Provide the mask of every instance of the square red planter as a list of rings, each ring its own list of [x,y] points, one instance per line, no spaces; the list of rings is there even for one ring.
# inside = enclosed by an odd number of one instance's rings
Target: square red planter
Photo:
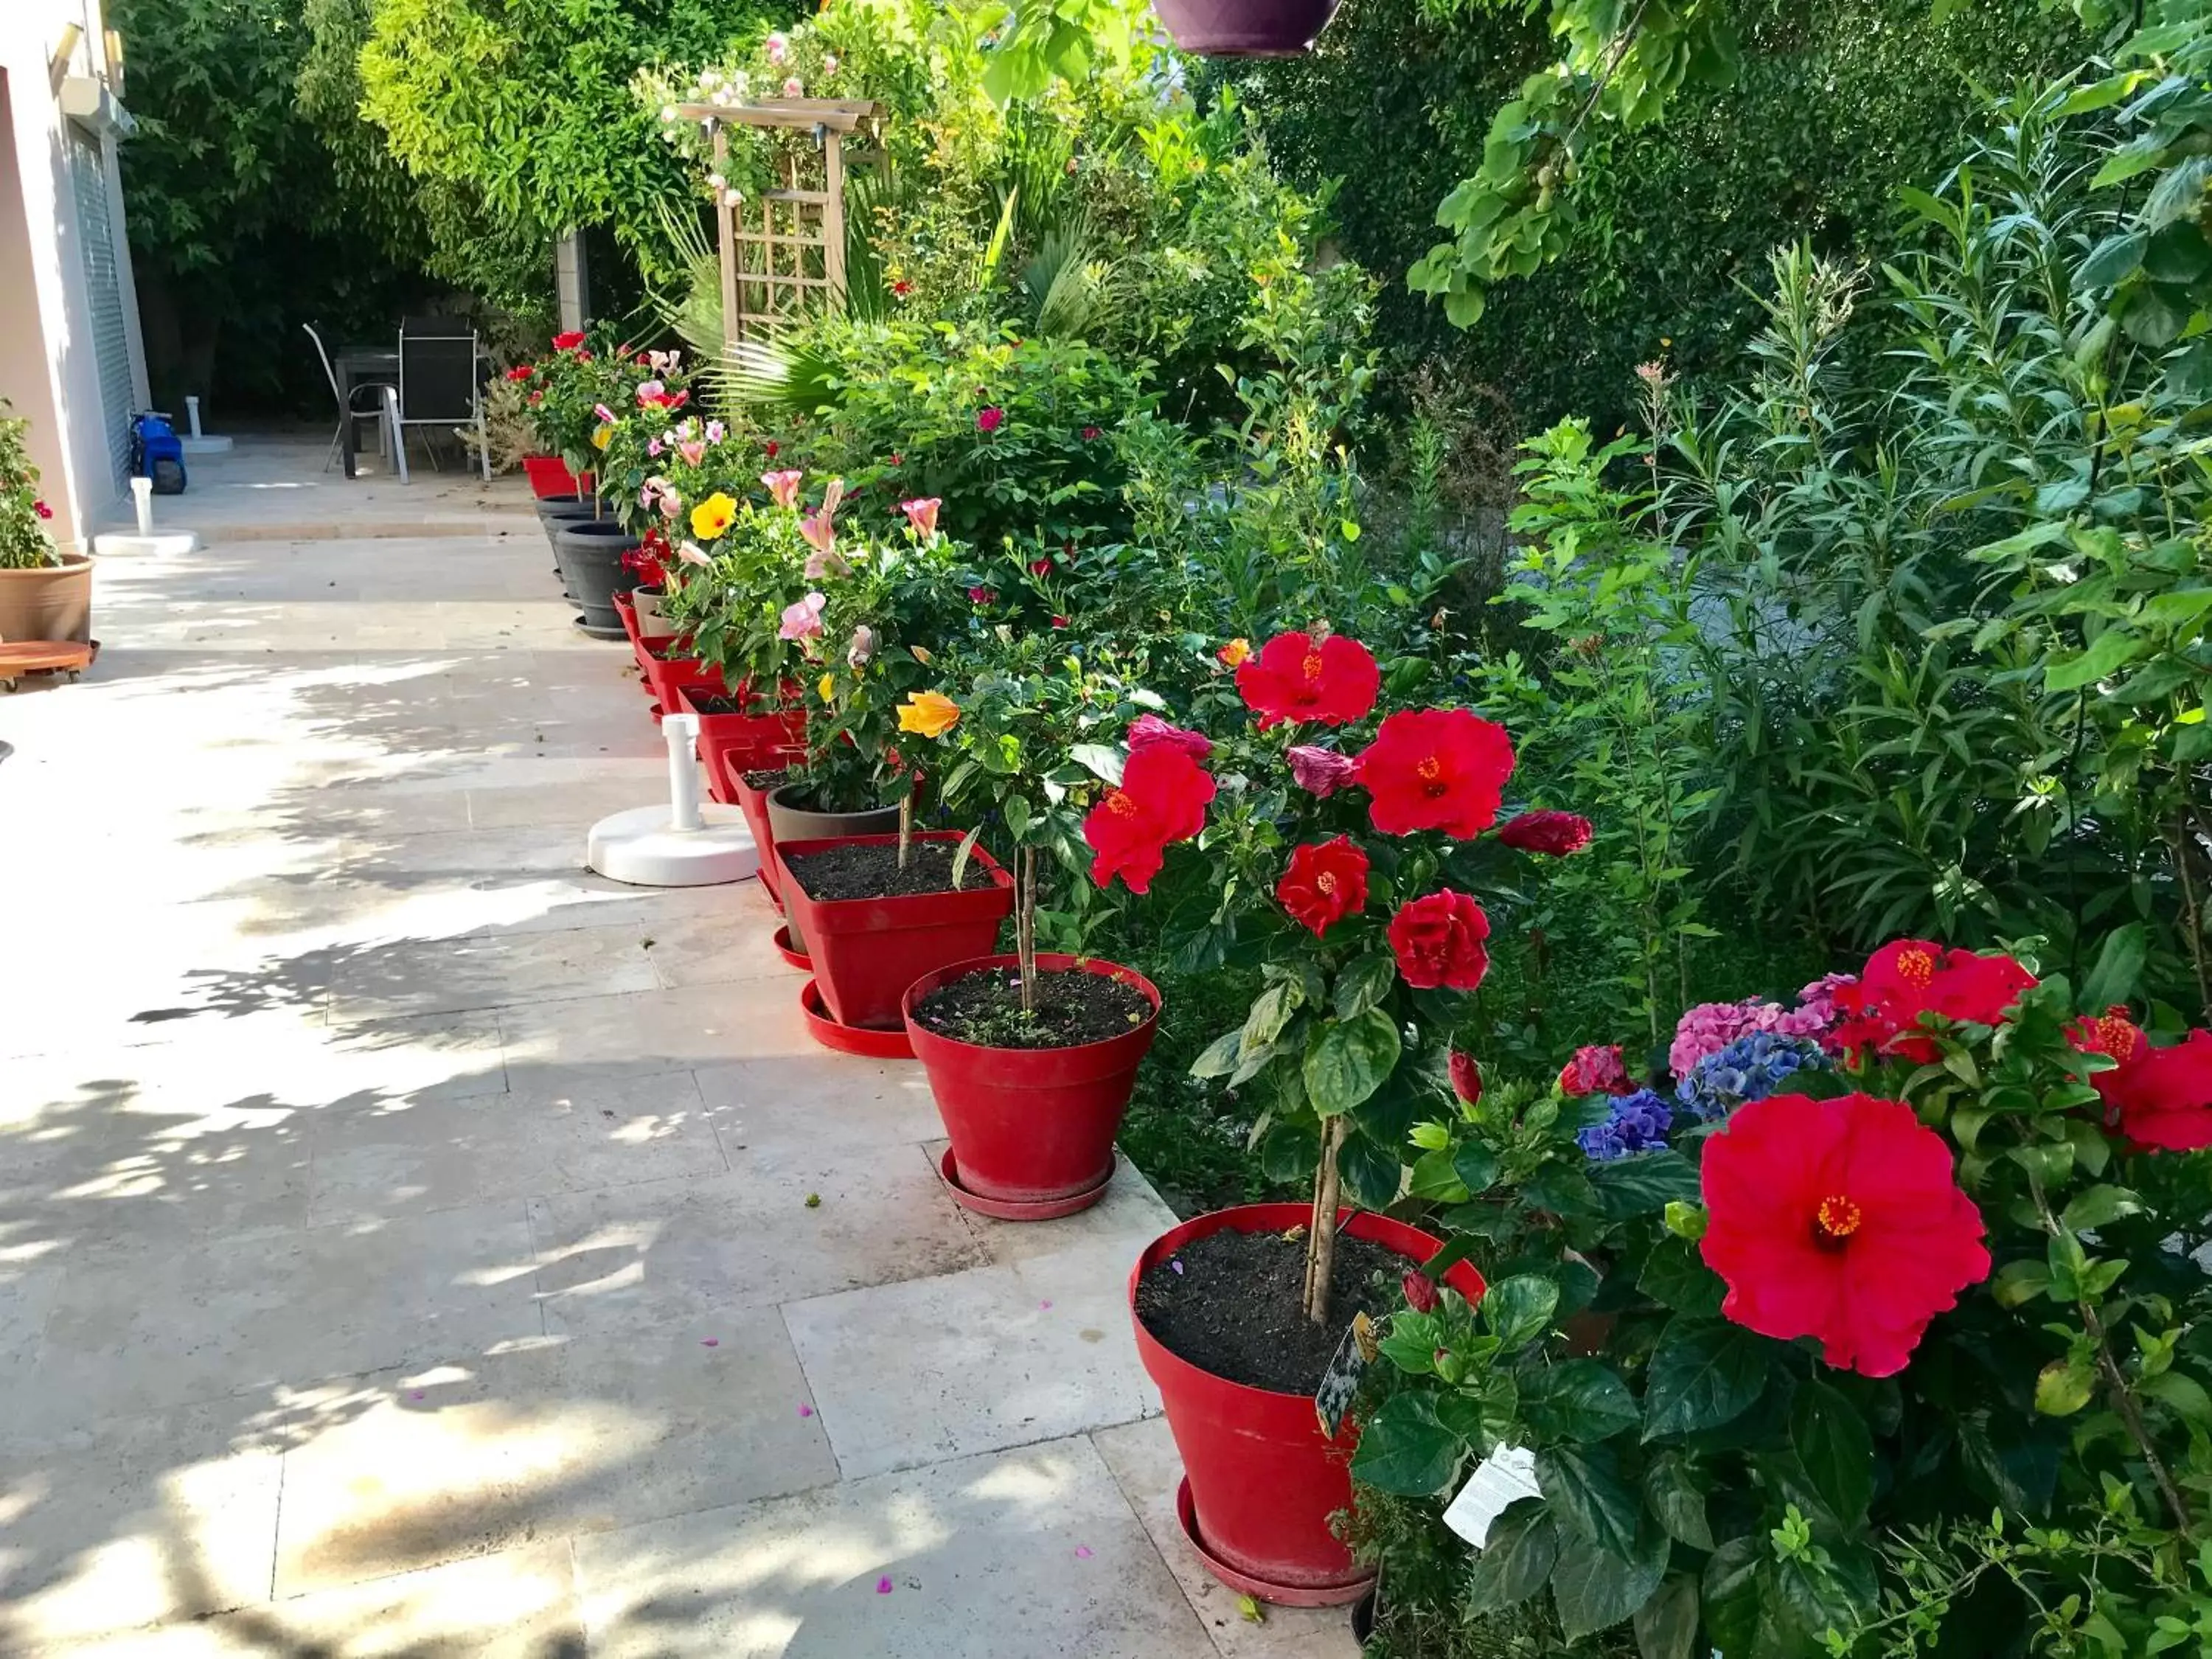
[[[566,495],[591,494],[592,474],[576,475],[557,457],[532,455],[521,458],[521,464],[537,499],[548,499]]]
[[[693,697],[724,695],[709,688],[682,686],[677,687],[678,709],[696,714],[700,720],[699,754],[706,763],[710,799],[722,805],[739,805],[736,778],[744,771],[786,767],[804,757],[805,740],[805,717],[803,708],[785,708],[767,713],[735,714],[702,713]],[[765,843],[760,848],[764,860],[769,854]],[[742,685],[733,696],[746,696]]]
[[[990,954],[1014,901],[1013,878],[978,845],[970,861],[991,878],[987,886],[938,893],[866,899],[818,901],[809,896],[792,872],[790,859],[838,845],[896,845],[896,834],[779,843],[775,848],[782,902],[806,941],[817,986],[832,1018],[841,1025],[903,1030],[902,998],[915,981],[955,963]],[[963,835],[950,830],[916,832],[915,842],[957,845]]]

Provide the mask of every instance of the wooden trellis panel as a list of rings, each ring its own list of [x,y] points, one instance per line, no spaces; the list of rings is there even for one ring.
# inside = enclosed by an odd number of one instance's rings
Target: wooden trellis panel
[[[716,203],[725,345],[769,336],[826,304],[842,304],[847,290],[845,187],[848,136],[860,131],[869,141],[879,131],[878,106],[871,101],[793,99],[768,103],[732,106],[690,105],[680,108],[684,117],[709,124],[717,172],[726,172],[728,126],[733,125],[813,133],[818,160],[805,171],[819,177],[802,179],[798,159],[789,161],[784,183],[757,200]]]

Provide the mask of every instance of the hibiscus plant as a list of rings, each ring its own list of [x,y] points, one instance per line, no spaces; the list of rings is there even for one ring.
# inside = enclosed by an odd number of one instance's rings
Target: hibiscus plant
[[[1452,1060],[1451,1031],[1488,968],[1489,914],[1475,893],[1510,901],[1522,872],[1496,826],[1515,755],[1504,727],[1461,708],[1383,708],[1382,667],[1361,642],[1318,629],[1280,634],[1255,653],[1232,647],[1236,690],[1254,720],[1221,744],[1224,802],[1205,842],[1217,904],[1209,923],[1258,963],[1265,984],[1237,1028],[1220,1036],[1192,1065],[1193,1074],[1263,1089],[1266,1103],[1256,1130],[1270,1173],[1312,1169],[1314,1201],[1306,1241],[1305,1313],[1316,1323],[1328,1322],[1338,1211],[1346,1202],[1378,1209],[1400,1196],[1407,1133],[1442,1097],[1449,1078],[1474,1088],[1470,1059]],[[1532,849],[1565,854],[1588,842],[1589,823],[1563,813],[1515,820],[1516,838]]]
[[[664,471],[647,479],[640,495],[678,544],[667,568],[669,592],[663,614],[690,640],[692,654],[720,669],[725,683],[742,701],[780,702],[801,652],[786,627],[785,607],[805,592],[805,566],[810,553],[797,504],[802,475],[789,469],[769,472],[748,492],[742,474],[751,452],[736,438],[691,416],[675,428],[678,442],[659,459]]]
[[[1400,1497],[1449,1496],[1476,1462],[1512,1447],[1531,1454],[1538,1495],[1516,1502],[1492,1523],[1463,1584],[1464,1612],[1504,1614],[1545,1592],[1569,1642],[1624,1623],[1647,1659],[2043,1653],[2123,1656],[2196,1648],[2212,1565],[2200,1560],[2212,1504],[2212,1280],[2201,1263],[2211,1232],[2201,1161],[2176,1155],[2212,1144],[2212,1033],[2156,1046],[2121,1008],[2084,1019],[2064,979],[2039,981],[2022,960],[1905,939],[1878,951],[1860,975],[1818,981],[1788,1006],[1756,999],[1692,1009],[1656,1079],[1634,1078],[1614,1048],[1582,1050],[1549,1090],[1502,1085],[1415,1127],[1416,1188],[1437,1201],[1449,1254],[1478,1254],[1490,1282],[1478,1309],[1423,1283],[1389,1321],[1379,1393],[1352,1467],[1364,1488]]]

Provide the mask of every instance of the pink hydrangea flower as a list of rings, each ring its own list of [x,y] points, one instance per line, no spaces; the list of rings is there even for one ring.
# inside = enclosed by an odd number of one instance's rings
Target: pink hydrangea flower
[[[794,641],[817,636],[823,631],[821,617],[826,599],[820,592],[812,592],[781,611],[779,638]]]

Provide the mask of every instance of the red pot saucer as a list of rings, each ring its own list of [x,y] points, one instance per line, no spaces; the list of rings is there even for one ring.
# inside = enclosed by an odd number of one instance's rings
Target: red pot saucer
[[[1187,1475],[1179,1481],[1176,1495],[1176,1514],[1181,1528],[1208,1573],[1231,1589],[1273,1605],[1297,1607],[1328,1607],[1349,1605],[1363,1598],[1376,1583],[1373,1573],[1345,1585],[1324,1586],[1274,1584],[1243,1573],[1224,1562],[1208,1548],[1198,1529],[1196,1511]]]
[[[940,1158],[939,1176],[957,1202],[967,1209],[994,1218],[1015,1222],[1050,1220],[1077,1213],[1098,1203],[1113,1179],[1113,1167],[1097,1184],[1080,1193],[1039,1201],[1025,1201],[994,1199],[970,1191],[961,1183],[953,1149],[948,1145]]]
[[[772,936],[774,946],[787,965],[805,971],[811,971],[813,965],[811,956],[793,947],[788,923],[777,926]],[[821,1006],[817,988],[812,1006]]]
[[[810,977],[800,988],[799,1003],[810,1035],[823,1046],[832,1050],[866,1057],[912,1059],[914,1054],[905,1030],[884,1030],[842,1025],[830,1018],[816,982]]]

